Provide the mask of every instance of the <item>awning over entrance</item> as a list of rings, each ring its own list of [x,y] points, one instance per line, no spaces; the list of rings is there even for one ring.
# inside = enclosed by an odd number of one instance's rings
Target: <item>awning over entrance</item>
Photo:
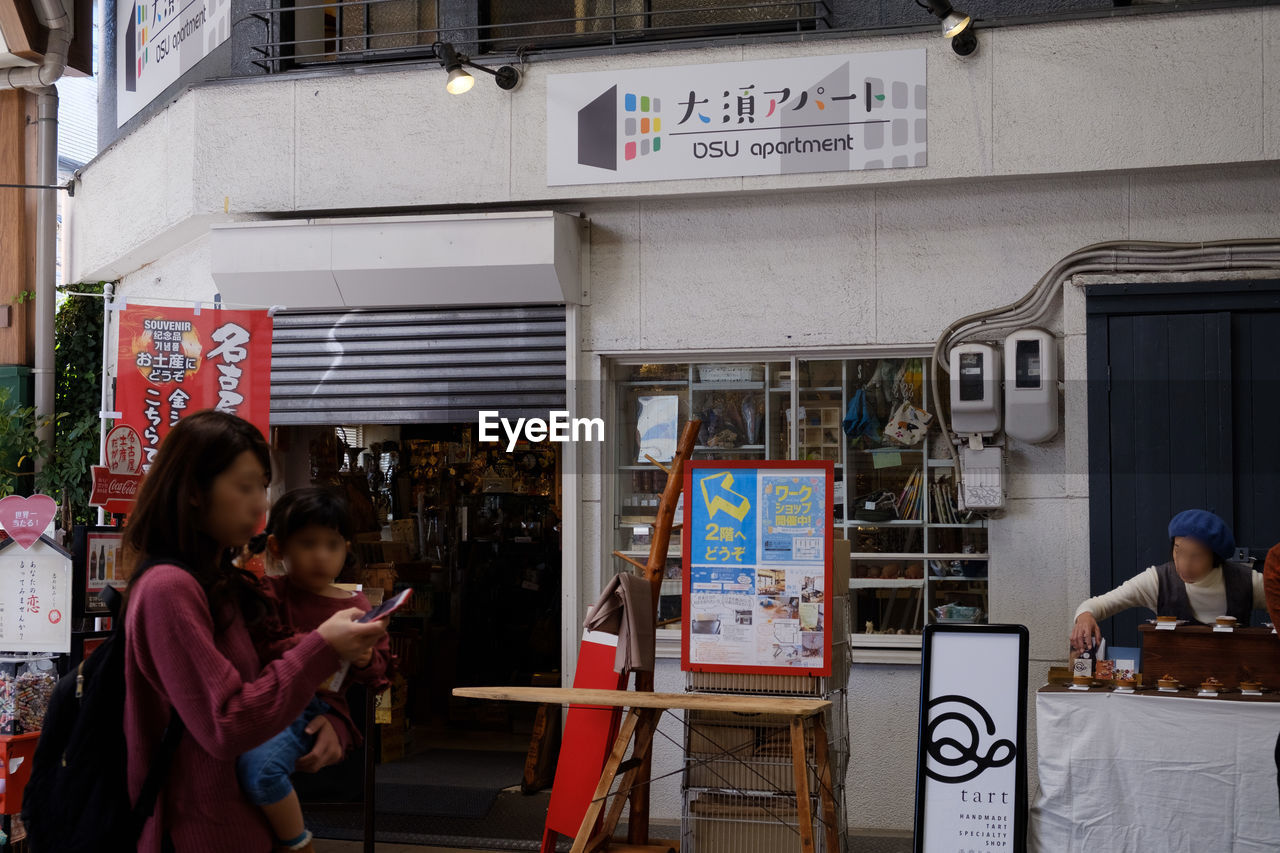
[[[304,308],[580,304],[587,302],[581,264],[585,220],[565,213],[534,212],[338,219],[258,221],[213,226],[211,233],[212,275],[225,302],[304,309]]]
[[[212,275],[226,303],[282,307],[275,316],[271,380],[271,422],[277,425],[352,423],[476,423],[478,410],[498,410],[505,416],[543,416],[566,405],[566,305],[586,302],[585,279],[581,270],[586,221],[564,213],[542,212],[249,222],[216,226],[212,231]]]

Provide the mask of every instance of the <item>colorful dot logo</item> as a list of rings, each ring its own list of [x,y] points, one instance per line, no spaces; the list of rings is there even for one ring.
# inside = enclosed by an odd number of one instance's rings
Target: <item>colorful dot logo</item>
[[[623,99],[624,117],[624,140],[623,151],[624,159],[628,161],[661,151],[661,118],[658,114],[662,108],[660,99],[626,92]]]
[[[614,171],[618,170],[619,154],[624,161],[632,161],[662,150],[662,136],[661,99],[634,93],[619,93],[617,86],[613,86],[581,108],[577,113],[578,135],[578,164]]]

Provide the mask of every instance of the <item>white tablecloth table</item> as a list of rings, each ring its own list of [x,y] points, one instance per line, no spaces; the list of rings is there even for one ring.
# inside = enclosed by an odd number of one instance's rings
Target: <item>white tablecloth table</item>
[[[1198,698],[1188,694],[1117,694],[1105,691],[1076,692],[1047,688],[1036,694],[1039,792],[1030,814],[1029,847],[1031,853],[1270,853],[1280,850],[1280,808],[1274,752],[1280,729],[1280,702]]]

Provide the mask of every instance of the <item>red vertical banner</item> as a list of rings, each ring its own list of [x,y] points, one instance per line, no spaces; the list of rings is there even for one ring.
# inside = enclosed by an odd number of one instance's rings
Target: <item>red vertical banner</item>
[[[129,306],[120,315],[115,409],[122,414],[117,424],[130,425],[141,438],[144,472],[149,466],[165,433],[186,414],[211,408],[240,416],[256,425],[266,437],[269,425],[271,348],[273,321],[266,311],[208,309],[197,314],[193,308]]]

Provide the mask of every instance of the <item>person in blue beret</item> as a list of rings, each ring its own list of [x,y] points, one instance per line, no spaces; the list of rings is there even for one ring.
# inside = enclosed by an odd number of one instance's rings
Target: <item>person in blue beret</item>
[[[1249,624],[1252,610],[1266,608],[1262,574],[1247,565],[1229,561],[1235,550],[1234,534],[1224,520],[1213,513],[1198,509],[1190,509],[1176,514],[1169,524],[1171,560],[1161,565],[1153,566],[1109,592],[1087,599],[1077,608],[1070,644],[1076,652],[1091,649],[1102,640],[1099,622],[1131,607],[1143,607],[1155,612],[1157,616],[1174,617],[1192,624],[1212,624],[1219,616],[1232,616],[1242,627]]]

